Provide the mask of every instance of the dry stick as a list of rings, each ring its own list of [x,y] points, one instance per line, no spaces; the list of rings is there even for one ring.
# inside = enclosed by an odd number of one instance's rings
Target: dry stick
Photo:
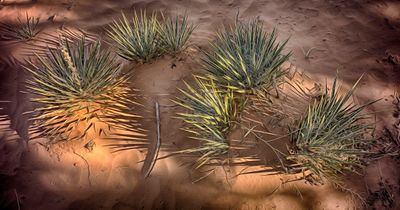
[[[15,188],[14,187],[14,191],[17,201],[18,210],[20,210],[20,202],[18,194]]]
[[[161,142],[160,133],[160,112],[159,103],[157,102],[155,103],[156,115],[156,126],[157,140],[154,154],[151,160],[151,163],[148,170],[147,171],[145,175],[145,178],[149,177],[149,176],[155,165],[158,155],[160,147]]]

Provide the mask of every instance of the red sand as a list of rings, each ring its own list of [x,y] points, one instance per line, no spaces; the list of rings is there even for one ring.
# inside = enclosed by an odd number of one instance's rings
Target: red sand
[[[279,188],[282,176],[266,176],[262,173],[234,176],[242,170],[244,166],[219,167],[210,176],[193,183],[205,174],[188,167],[184,158],[174,157],[158,161],[150,177],[144,180],[141,172],[142,164],[137,162],[146,157],[146,150],[140,151],[131,150],[113,154],[99,142],[92,153],[80,147],[84,142],[54,145],[47,149],[38,141],[29,141],[27,116],[24,112],[32,110],[33,106],[29,101],[29,95],[23,93],[26,73],[19,68],[5,63],[5,57],[12,56],[23,62],[27,44],[22,43],[14,44],[2,42],[0,46],[0,100],[12,101],[2,113],[9,116],[11,130],[0,133],[0,186],[3,200],[9,203],[12,209],[18,209],[18,204],[24,209],[191,209],[291,209],[295,210],[324,209],[386,209],[377,195],[386,188],[394,202],[391,209],[400,209],[398,172],[399,164],[398,160],[388,157],[371,162],[361,175],[346,176],[346,184],[368,202],[360,208],[360,202],[347,193],[340,191],[328,184],[321,186],[312,186],[301,181],[289,183]],[[307,72],[316,81],[331,80],[338,72],[345,85],[351,85],[364,73],[364,78],[356,94],[358,103],[383,98],[371,107],[371,111],[382,111],[377,114],[377,134],[382,135],[384,125],[391,129],[396,119],[392,115],[395,108],[392,102],[400,80],[399,65],[394,58],[400,53],[400,1],[373,1],[351,0],[343,1],[297,0],[211,0],[183,1],[179,0],[107,1],[84,0],[80,1],[68,1],[38,0],[34,2],[18,0],[3,0],[0,12],[0,22],[15,23],[18,16],[28,12],[31,16],[40,17],[42,31],[38,36],[53,32],[62,25],[79,28],[104,37],[104,28],[114,18],[119,17],[121,11],[129,12],[135,9],[161,10],[169,14],[189,14],[189,20],[198,25],[190,41],[194,46],[205,47],[222,24],[232,23],[238,10],[241,18],[260,17],[268,31],[277,28],[281,39],[290,38],[287,48],[293,51],[291,63]],[[147,109],[144,113],[148,120],[142,123],[147,130],[154,131],[154,115],[152,110],[155,100],[161,103],[163,145],[171,145],[177,149],[184,148],[191,144],[187,139],[186,134],[179,130],[183,123],[173,118],[177,109],[169,100],[177,95],[177,87],[182,87],[184,80],[190,80],[190,74],[201,71],[198,51],[192,46],[181,60],[165,57],[146,65],[132,66],[124,61],[125,69],[133,69],[135,77],[131,80],[134,87],[140,89],[146,98],[143,102]],[[303,51],[311,50],[310,57],[306,59]],[[156,138],[151,131],[148,139],[152,141]],[[167,155],[169,150],[162,150],[160,156]],[[252,170],[258,170],[261,166],[252,166]],[[378,185],[382,178],[386,185]],[[46,20],[55,14],[53,21]],[[177,66],[172,68],[172,62]]]

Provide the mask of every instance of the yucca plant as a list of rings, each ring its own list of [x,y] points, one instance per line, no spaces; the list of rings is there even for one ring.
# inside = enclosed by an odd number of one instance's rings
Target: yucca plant
[[[187,90],[180,89],[184,96],[184,98],[179,98],[174,102],[186,109],[189,112],[178,113],[178,118],[182,119],[188,126],[182,129],[193,135],[190,137],[201,142],[201,146],[194,148],[180,151],[180,153],[201,153],[202,155],[198,160],[199,166],[218,156],[226,153],[229,147],[229,143],[227,139],[227,135],[233,126],[233,122],[238,116],[238,107],[232,90],[227,90],[219,89],[214,80],[204,78],[204,77],[195,76],[196,86],[193,87],[186,83]]]
[[[135,11],[132,18],[130,22],[125,15],[126,14],[122,14],[122,18],[118,20],[114,20],[110,25],[110,29],[107,29],[108,35],[112,40],[116,42],[117,48],[117,54],[126,60],[144,63],[149,61],[154,58],[160,56],[161,52],[159,33],[160,24],[156,17],[156,13],[152,13],[149,17],[145,11],[140,11],[139,14]]]
[[[280,66],[289,59],[291,53],[284,54],[284,48],[288,40],[282,43],[278,43],[275,28],[270,35],[264,31],[263,26],[259,20],[255,19],[247,22],[242,22],[236,21],[235,25],[231,26],[230,28],[218,33],[215,41],[211,43],[211,47],[210,51],[205,51],[203,61],[204,67],[212,78],[220,85],[241,93],[254,93],[260,91],[268,91],[275,87],[278,83],[280,78],[285,75],[285,71]]]
[[[104,133],[110,125],[108,122],[116,116],[123,114],[121,110],[128,109],[128,105],[129,89],[126,84],[128,79],[127,75],[122,75],[120,67],[110,52],[100,50],[100,42],[88,42],[83,38],[75,44],[64,39],[60,39],[60,45],[58,49],[49,49],[47,56],[36,55],[37,62],[29,61],[25,68],[33,75],[27,82],[27,87],[30,92],[34,94],[32,101],[40,103],[43,106],[35,109],[32,120],[39,137],[46,137],[53,141],[79,139],[87,136],[88,133],[94,131],[99,134]]]
[[[18,23],[15,25],[8,24],[4,23],[0,23],[0,32],[3,36],[4,40],[5,39],[29,40],[36,36],[39,32],[38,26],[39,22],[39,18],[35,18],[30,16],[26,13],[26,17],[25,21],[21,20],[20,16],[19,18],[18,16]]]
[[[175,16],[174,18],[166,17],[165,18],[163,14],[163,21],[160,25],[160,32],[161,44],[165,52],[166,52],[174,56],[186,49],[188,40],[194,29],[193,24],[188,23],[187,19],[187,15],[184,15],[182,21],[179,21],[179,17]]]
[[[147,139],[147,130],[143,129],[139,119],[144,118],[137,113],[134,113],[137,107],[142,107],[142,105],[136,101],[139,101],[141,96],[137,94],[138,90],[131,90],[130,96],[130,100],[120,100],[118,101],[120,105],[117,109],[114,109],[117,115],[111,115],[107,121],[108,123],[113,125],[113,127],[118,131],[110,133],[106,139],[110,140],[107,146],[114,152],[116,152],[134,149],[139,149],[148,148],[149,142]]]
[[[371,143],[369,135],[373,125],[368,122],[368,115],[363,112],[365,108],[373,102],[360,106],[350,102],[355,88],[359,81],[345,94],[339,94],[340,88],[337,87],[337,80],[335,79],[329,93],[327,85],[324,92],[320,98],[315,100],[308,108],[308,110],[299,123],[297,127],[294,128],[290,138],[292,146],[287,159],[293,161],[306,170],[309,170],[320,178],[326,178],[331,181],[336,181],[340,179],[339,175],[349,172],[356,172],[358,167],[363,166],[363,157],[368,154],[365,146]]]

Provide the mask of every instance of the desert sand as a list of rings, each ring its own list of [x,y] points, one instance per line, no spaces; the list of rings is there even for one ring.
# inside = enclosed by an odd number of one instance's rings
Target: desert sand
[[[26,93],[24,82],[29,75],[21,68],[27,53],[35,44],[35,40],[19,43],[0,41],[0,101],[9,101],[0,104],[0,115],[6,115],[8,120],[1,124],[0,143],[0,206],[10,209],[80,209],[84,210],[91,209],[239,209],[248,210],[257,209],[296,210],[400,209],[399,168],[398,154],[371,161],[360,175],[349,175],[345,177],[346,186],[359,196],[352,195],[329,184],[314,186],[302,180],[281,185],[287,176],[269,175],[263,170],[266,166],[263,160],[252,164],[217,168],[207,176],[205,170],[194,170],[185,158],[176,156],[158,160],[150,176],[145,179],[142,172],[143,163],[148,149],[113,152],[105,145],[108,141],[97,142],[92,152],[82,147],[85,142],[64,143],[48,146],[44,144],[45,139],[30,141],[28,113],[35,105],[29,101],[30,95]],[[12,24],[27,13],[32,16],[40,18],[38,38],[53,33],[61,27],[79,28],[107,40],[104,28],[115,18],[119,18],[122,11],[128,14],[134,10],[163,11],[169,15],[188,14],[189,20],[197,26],[191,37],[189,49],[180,58],[162,57],[148,64],[134,65],[120,58],[125,70],[134,72],[132,86],[140,90],[143,97],[143,127],[147,130],[150,147],[154,146],[155,136],[154,102],[158,101],[161,106],[161,137],[163,146],[160,152],[160,157],[170,154],[171,149],[182,149],[191,144],[184,132],[180,130],[184,123],[174,118],[177,108],[170,100],[178,95],[177,87],[183,87],[183,81],[189,81],[193,73],[202,72],[199,48],[207,48],[208,43],[222,26],[233,22],[238,11],[241,19],[259,17],[264,23],[265,30],[270,31],[276,26],[281,41],[290,38],[287,49],[292,51],[291,64],[306,73],[317,82],[331,81],[338,74],[343,84],[348,87],[365,74],[356,93],[356,101],[362,103],[371,100],[382,99],[370,107],[370,111],[376,111],[376,134],[379,141],[390,142],[384,128],[396,133],[395,125],[398,115],[392,114],[398,109],[394,103],[396,93],[399,89],[400,71],[400,2],[379,0],[208,0],[64,0],[2,0],[0,4],[0,21]],[[244,173],[248,171],[262,171],[258,173]],[[363,203],[358,196],[364,199]]]

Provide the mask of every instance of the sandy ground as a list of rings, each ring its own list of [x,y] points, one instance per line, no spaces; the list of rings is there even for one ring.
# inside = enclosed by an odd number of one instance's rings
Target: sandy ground
[[[29,116],[23,113],[32,110],[34,105],[29,102],[29,95],[23,92],[27,74],[19,67],[24,58],[28,43],[17,43],[1,42],[0,47],[0,101],[11,101],[1,104],[0,115],[5,114],[10,120],[1,125],[0,142],[0,204],[10,209],[194,209],[265,209],[294,210],[400,209],[399,192],[399,163],[397,159],[388,157],[373,161],[358,175],[346,176],[346,185],[365,200],[364,205],[348,193],[341,191],[330,185],[312,186],[301,181],[288,183],[280,187],[282,176],[267,176],[266,172],[236,175],[244,169],[265,169],[262,161],[229,167],[219,167],[203,180],[204,172],[194,170],[183,157],[173,157],[157,161],[151,176],[145,179],[141,171],[147,150],[131,150],[114,153],[104,146],[107,142],[98,142],[91,153],[82,147],[85,142],[44,146],[43,140],[28,141]],[[29,14],[40,18],[41,35],[51,33],[61,26],[76,27],[104,37],[104,28],[114,18],[119,17],[121,10],[128,13],[134,10],[163,11],[170,15],[188,13],[189,20],[198,25],[190,40],[192,45],[181,59],[164,57],[146,65],[132,65],[123,61],[125,69],[133,71],[132,86],[141,90],[146,97],[142,102],[146,107],[142,112],[146,119],[142,123],[149,132],[149,141],[153,143],[155,125],[153,108],[155,100],[161,104],[161,138],[165,147],[161,148],[160,156],[168,155],[171,149],[180,149],[192,144],[180,129],[182,122],[173,118],[178,108],[168,100],[178,95],[177,88],[183,86],[182,80],[190,80],[192,73],[201,72],[197,47],[204,48],[222,25],[232,23],[238,10],[241,18],[259,17],[268,31],[276,27],[282,40],[291,37],[286,49],[294,51],[290,61],[294,66],[307,72],[313,80],[322,82],[333,78],[337,72],[345,85],[351,85],[364,73],[364,77],[357,93],[357,101],[364,102],[369,100],[382,99],[371,107],[371,111],[380,111],[376,118],[378,125],[376,130],[382,141],[386,139],[383,131],[385,126],[391,130],[397,119],[392,115],[396,108],[393,104],[395,92],[399,89],[400,69],[396,57],[400,52],[400,1],[336,0],[200,0],[193,1],[171,0],[108,0],[57,1],[49,0],[26,1],[20,0],[2,0],[0,12],[0,22],[14,23],[19,15]],[[10,62],[9,56],[17,58],[16,62]],[[304,53],[311,49],[310,55],[307,59]],[[53,21],[47,19],[55,14]]]

